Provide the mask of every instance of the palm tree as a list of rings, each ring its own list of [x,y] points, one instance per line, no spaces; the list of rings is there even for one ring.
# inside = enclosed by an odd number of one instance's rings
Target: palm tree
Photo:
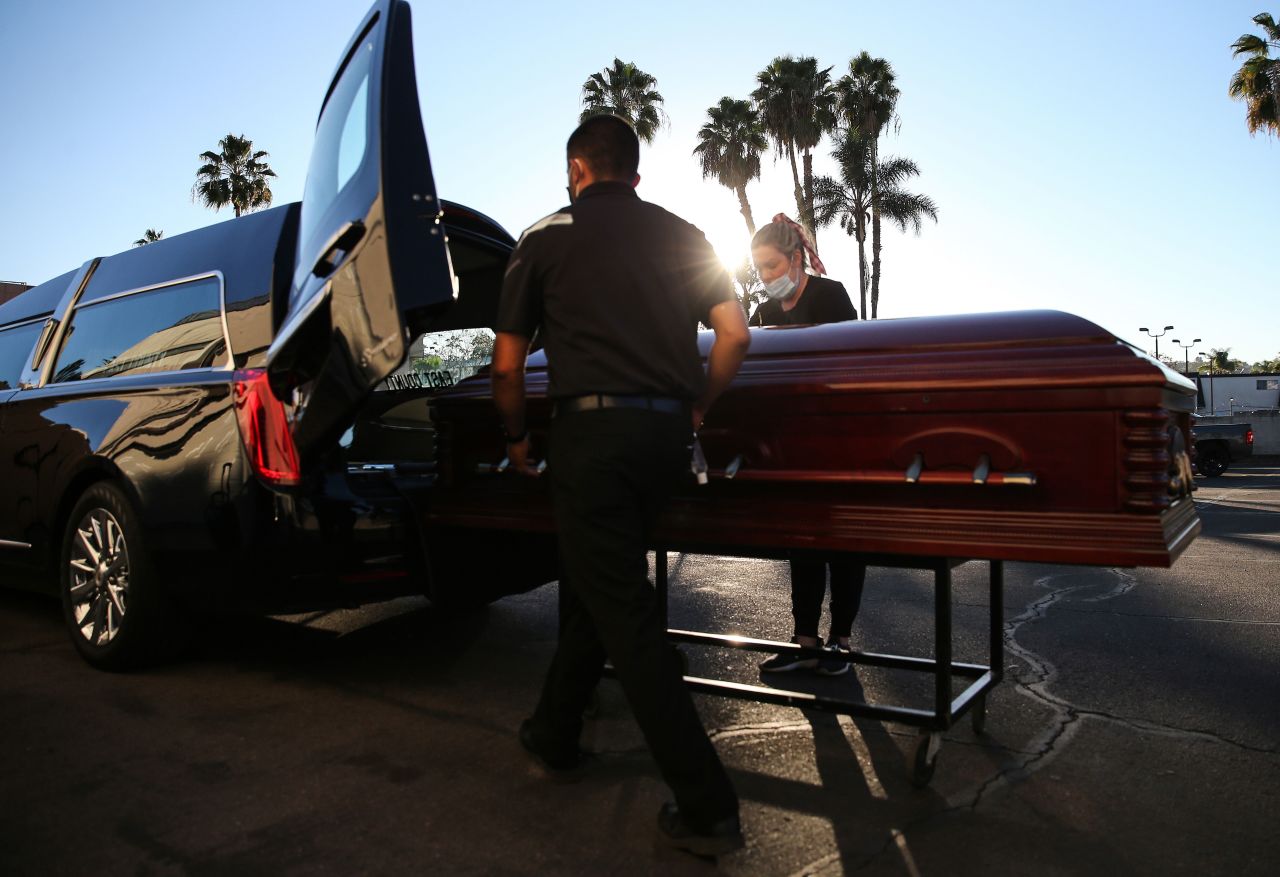
[[[1247,126],[1251,136],[1259,131],[1275,136],[1280,136],[1280,58],[1271,58],[1268,53],[1272,47],[1280,51],[1280,27],[1269,13],[1260,13],[1253,18],[1253,22],[1264,30],[1265,38],[1252,34],[1244,34],[1232,44],[1233,57],[1249,56],[1233,76],[1229,85],[1229,94],[1233,99],[1245,101]]]
[[[757,106],[766,132],[773,144],[777,156],[786,155],[791,165],[797,209],[801,223],[816,248],[812,162],[812,151],[836,125],[836,97],[830,78],[830,68],[818,69],[816,58],[776,57],[757,77],[758,87],[750,94]],[[803,181],[797,163],[797,153],[801,154]]]
[[[743,259],[733,271],[733,277],[741,289],[741,293],[738,297],[746,316],[750,317],[755,306],[767,299],[763,286],[751,259],[748,257]]]
[[[252,141],[241,136],[237,137],[230,133],[218,142],[220,152],[206,151],[199,156],[204,162],[196,173],[197,180],[192,189],[193,201],[198,197],[205,205],[216,210],[231,205],[237,218],[249,210],[270,205],[273,197],[267,178],[277,176],[267,163],[261,160],[269,156],[266,151],[253,151]]]
[[[855,128],[843,128],[839,134],[833,155],[838,163],[840,178],[820,177],[815,180],[815,220],[821,227],[837,220],[846,234],[857,237],[859,253],[861,316],[867,320],[868,269],[865,248],[867,229],[873,215],[878,214],[887,218],[905,233],[909,227],[918,235],[926,217],[937,221],[937,205],[927,196],[906,191],[902,186],[908,179],[919,174],[918,166],[909,159],[890,156],[881,161],[878,168],[873,167],[871,143]],[[872,320],[878,316],[879,289],[873,286],[869,313]]]
[[[871,169],[872,242],[871,298],[874,312],[879,296],[880,259],[881,246],[879,200],[877,193],[879,157],[878,142],[881,134],[894,118],[899,93],[891,65],[883,58],[873,58],[864,51],[850,61],[848,74],[840,78],[835,87],[838,95],[841,110],[847,124],[856,129],[869,144]]]
[[[701,158],[703,178],[714,176],[720,184],[732,190],[738,197],[741,212],[746,223],[749,235],[754,235],[756,229],[751,209],[746,195],[745,186],[751,179],[759,179],[761,172],[760,154],[769,146],[757,113],[748,101],[722,97],[718,105],[707,109],[709,121],[703,125],[698,134],[699,142],[692,152]]]
[[[160,240],[163,236],[163,231],[158,231],[151,228],[147,228],[142,237],[134,241],[133,246],[138,247]]]
[[[619,116],[633,125],[640,140],[650,145],[659,127],[668,120],[663,108],[664,99],[658,91],[656,79],[630,62],[623,63],[615,57],[612,67],[593,74],[582,85],[583,110],[579,121],[584,121],[591,116],[604,113]]]
[[[1233,373],[1241,367],[1241,363],[1230,357],[1231,348],[1211,348],[1207,367],[1201,370],[1208,374],[1227,373]]]

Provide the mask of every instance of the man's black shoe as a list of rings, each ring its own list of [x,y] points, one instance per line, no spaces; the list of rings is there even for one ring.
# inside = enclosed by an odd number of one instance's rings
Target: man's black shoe
[[[740,849],[745,845],[739,818],[735,816],[720,820],[704,833],[695,830],[685,822],[674,802],[666,802],[658,813],[658,826],[663,842],[674,848],[684,850],[699,856],[718,856]]]
[[[535,741],[532,729],[532,720],[527,719],[522,722],[519,731],[520,743],[525,750],[542,769],[549,778],[559,782],[576,782],[581,779],[589,756],[580,749],[569,755],[549,755],[540,748]]]

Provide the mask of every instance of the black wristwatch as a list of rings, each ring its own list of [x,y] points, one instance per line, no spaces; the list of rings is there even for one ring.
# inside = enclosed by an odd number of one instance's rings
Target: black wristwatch
[[[508,445],[520,443],[528,436],[528,430],[527,425],[519,434],[513,435],[507,432],[505,426],[503,428],[503,435]]]

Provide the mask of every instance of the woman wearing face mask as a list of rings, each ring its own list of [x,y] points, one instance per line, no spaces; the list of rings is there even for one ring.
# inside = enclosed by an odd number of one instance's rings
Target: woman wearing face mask
[[[762,326],[826,323],[857,319],[857,313],[842,283],[806,272],[806,266],[825,274],[825,269],[799,225],[780,213],[767,225],[761,228],[752,239],[752,258],[769,298],[753,313],[750,324]],[[812,647],[822,646],[818,630],[829,567],[831,598],[831,626],[827,646],[832,656],[821,660],[778,654],[759,665],[763,672],[784,672],[808,668],[825,675],[838,675],[849,671],[850,663],[841,655],[850,651],[849,637],[860,603],[867,568],[843,555],[794,557],[790,560],[795,643]]]
[[[758,306],[749,323],[761,326],[826,323],[857,319],[857,313],[842,283],[827,278],[809,274],[805,269],[810,266],[819,274],[825,274],[825,268],[807,240],[801,227],[783,214],[777,214],[771,223],[758,230],[752,241],[752,259],[770,300]]]

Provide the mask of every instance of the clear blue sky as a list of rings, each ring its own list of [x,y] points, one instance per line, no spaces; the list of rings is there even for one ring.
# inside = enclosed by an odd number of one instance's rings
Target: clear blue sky
[[[733,194],[702,177],[690,153],[707,108],[723,96],[746,97],[759,70],[778,54],[808,54],[841,73],[861,49],[890,60],[899,76],[901,129],[883,149],[915,159],[922,171],[914,186],[937,200],[941,220],[918,237],[886,233],[881,317],[1046,307],[1076,312],[1139,344],[1138,326],[1176,326],[1166,338],[1204,339],[1195,349],[1226,347],[1249,362],[1280,353],[1277,258],[1280,142],[1247,136],[1243,107],[1225,96],[1234,63],[1228,48],[1267,0],[1198,2],[962,3],[614,3],[414,2],[417,67],[425,123],[439,192],[492,215],[514,233],[564,202],[563,141],[576,122],[582,80],[618,56],[656,75],[672,123],[643,154],[641,194],[697,222],[727,259],[745,249],[745,231]],[[300,198],[318,105],[340,52],[368,5],[360,0],[195,3],[2,0],[0,7],[0,279],[39,283],[94,256],[123,250],[149,226],[173,235],[230,217],[190,202],[197,156],[230,130],[271,153],[277,204]],[[758,221],[794,208],[788,165],[767,162],[763,179],[747,188]],[[818,235],[831,275],[857,290],[855,242],[833,226]],[[831,169],[823,144],[816,167]]]

